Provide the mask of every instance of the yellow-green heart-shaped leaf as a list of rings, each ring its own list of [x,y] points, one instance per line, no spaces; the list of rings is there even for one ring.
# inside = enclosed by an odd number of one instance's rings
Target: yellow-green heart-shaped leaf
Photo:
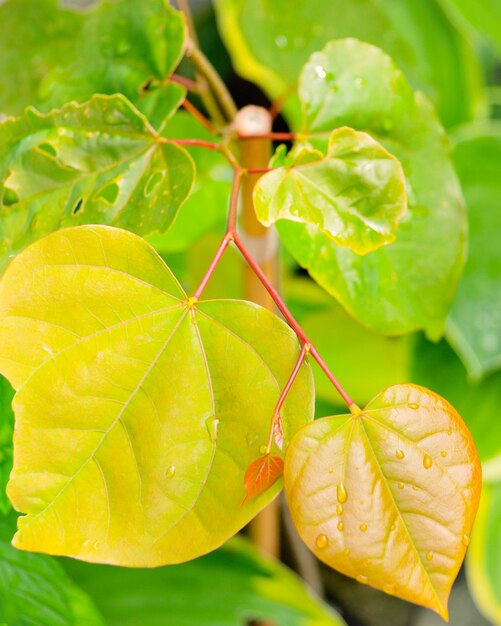
[[[481,468],[473,439],[459,415],[443,398],[424,388],[409,384],[392,386],[374,398],[363,411],[348,415],[323,418],[303,428],[292,440],[286,455],[284,481],[287,498],[295,524],[302,538],[321,560],[348,576],[402,598],[431,608],[447,619],[448,594],[464,557],[480,496]]]
[[[279,220],[288,220],[313,225],[339,245],[346,246],[358,254],[364,254],[394,240],[393,232],[407,209],[405,178],[399,161],[367,134],[346,127],[335,130],[330,136],[327,155],[304,147],[291,157],[291,162],[264,175],[257,184],[254,194],[256,213],[261,222],[268,226]]]
[[[56,232],[30,246],[11,263],[0,284],[0,370],[15,387],[14,466],[7,492],[14,506],[24,514],[13,542],[19,548],[130,566],[153,566],[189,560],[217,547],[252,518],[281,489],[281,481],[245,504],[244,472],[266,442],[275,404],[298,357],[298,339],[282,320],[259,306],[243,301],[196,301],[189,299],[168,268],[147,242],[129,232],[102,226],[82,226]],[[281,414],[286,440],[313,417],[312,370],[304,364]],[[276,445],[272,454],[282,456]]]

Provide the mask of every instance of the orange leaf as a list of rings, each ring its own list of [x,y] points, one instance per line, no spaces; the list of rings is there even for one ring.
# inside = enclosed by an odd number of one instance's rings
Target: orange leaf
[[[264,492],[276,482],[283,474],[284,464],[282,458],[266,454],[253,461],[248,467],[244,476],[244,483],[246,494],[243,503],[254,497]]]
[[[408,384],[393,386],[377,396],[358,414],[323,418],[308,425],[296,434],[288,448],[285,461],[284,480],[286,495],[294,522],[303,540],[321,560],[348,576],[409,601],[429,607],[447,619],[447,602],[451,587],[463,560],[478,506],[481,484],[481,466],[473,440],[466,426],[454,408],[438,395],[418,386]]]

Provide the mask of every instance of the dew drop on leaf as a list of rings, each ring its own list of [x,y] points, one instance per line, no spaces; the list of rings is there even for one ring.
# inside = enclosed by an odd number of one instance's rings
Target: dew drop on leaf
[[[419,408],[419,404],[415,403],[409,403],[408,407],[414,410],[420,409]]]
[[[403,450],[399,449],[396,452],[396,457],[401,460],[405,458],[405,454]]]
[[[336,511],[337,515],[342,515],[343,511],[343,507],[342,504],[338,504],[336,508]]]
[[[357,582],[361,583],[362,584],[367,584],[368,582],[368,577],[364,575],[358,575],[356,578]]]
[[[347,491],[343,483],[339,483],[337,486],[337,497],[338,501],[340,504],[344,504],[347,500],[348,496]]]
[[[426,559],[427,561],[431,561],[433,558],[433,553],[430,551],[426,553]]]
[[[404,484],[403,482],[399,482],[398,484],[398,488],[400,489],[404,489]]]
[[[217,439],[219,419],[214,417],[215,416],[212,416],[206,420],[206,426],[209,436],[210,440],[214,443]]]
[[[84,541],[83,546],[83,547],[88,548],[90,547],[92,542],[90,541],[92,540],[88,539]]]
[[[343,553],[346,557],[350,552],[351,551],[347,548],[346,547],[343,551]]]
[[[433,461],[431,457],[427,454],[425,454],[423,458],[423,465],[425,469],[430,469],[432,465]]]
[[[320,549],[322,549],[326,547],[328,543],[328,539],[326,535],[324,534],[319,534],[316,539],[316,546]]]
[[[441,451],[441,453],[440,453],[443,458],[447,457],[447,452],[445,451]]]
[[[360,525],[360,529],[362,532],[366,532],[368,528],[367,524],[364,523]]]
[[[173,478],[176,472],[176,467],[173,465],[172,465],[168,467],[166,471],[166,477],[169,478]]]
[[[466,547],[467,546],[470,544],[470,536],[468,534],[464,534],[466,535],[463,535],[463,543]]]
[[[339,521],[337,525],[338,530],[341,532],[344,530],[344,523],[341,521]]]
[[[267,452],[267,446],[263,444],[264,445],[261,445],[259,450],[262,455],[266,454]]]

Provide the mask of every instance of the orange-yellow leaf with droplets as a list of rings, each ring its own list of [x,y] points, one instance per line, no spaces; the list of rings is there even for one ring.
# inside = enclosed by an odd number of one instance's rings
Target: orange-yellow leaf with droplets
[[[349,415],[322,418],[306,426],[296,434],[287,450],[284,473],[285,492],[294,522],[303,540],[321,560],[344,574],[403,599],[431,608],[446,619],[449,592],[463,560],[478,506],[481,484],[481,467],[473,440],[461,417],[449,403],[429,390],[410,384],[392,386],[374,398],[365,409]]]
[[[253,461],[248,467],[244,476],[244,483],[246,494],[244,501],[245,502],[267,490],[270,487],[282,476],[284,468],[284,463],[281,457],[266,454]]]

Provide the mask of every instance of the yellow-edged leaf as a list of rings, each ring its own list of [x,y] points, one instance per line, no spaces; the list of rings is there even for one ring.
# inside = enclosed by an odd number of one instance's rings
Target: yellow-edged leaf
[[[154,566],[188,560],[216,548],[237,531],[280,491],[281,481],[243,505],[245,471],[267,441],[271,415],[300,351],[296,336],[282,320],[259,306],[243,301],[194,301],[188,298],[166,265],[146,242],[130,232],[103,226],[82,226],[56,232],[28,247],[10,264],[0,284],[0,370],[15,387],[14,466],[7,492],[14,506],[23,513],[13,544],[18,548],[129,566]],[[304,364],[281,413],[286,441],[314,415],[311,369]]]
[[[305,542],[320,559],[344,574],[403,599],[432,608],[447,620],[447,601],[450,590],[464,557],[479,500],[481,480],[481,467],[472,437],[456,410],[441,397],[422,387],[407,384],[392,386],[377,396],[359,413],[320,419],[302,429],[293,439],[286,454],[284,477],[286,495],[296,527]]]

